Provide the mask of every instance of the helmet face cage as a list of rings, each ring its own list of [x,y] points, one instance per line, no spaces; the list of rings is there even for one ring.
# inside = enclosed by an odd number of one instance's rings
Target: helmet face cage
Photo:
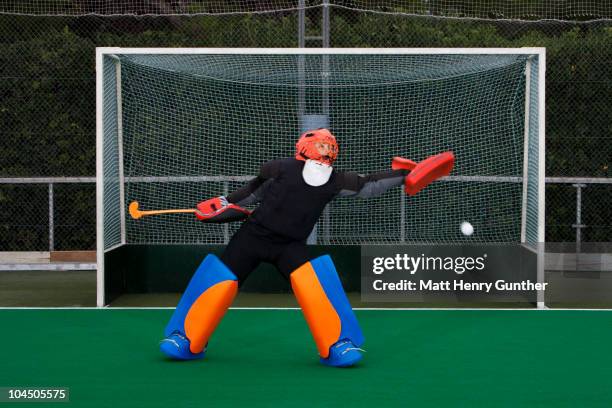
[[[327,129],[323,128],[319,129],[308,131],[301,135],[296,144],[296,154],[295,159],[305,161],[309,159],[317,161],[331,166],[336,159],[339,151],[337,141],[331,132]],[[316,144],[326,144],[329,148],[327,154],[321,154]]]

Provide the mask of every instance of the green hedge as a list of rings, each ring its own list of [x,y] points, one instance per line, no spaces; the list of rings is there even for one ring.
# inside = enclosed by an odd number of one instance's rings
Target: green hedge
[[[99,46],[171,47],[293,47],[297,45],[297,21],[295,13],[257,15],[178,17],[138,17],[106,18],[90,16],[77,18],[53,17],[0,16],[0,127],[3,136],[0,140],[0,176],[92,176],[95,172],[95,68],[94,47]],[[612,158],[612,27],[601,24],[572,25],[556,23],[538,24],[466,21],[392,16],[332,9],[332,45],[338,47],[506,47],[547,46],[547,175],[611,177],[610,162]],[[547,223],[551,225],[567,225],[568,202],[575,200],[573,196],[560,195],[554,203],[549,201]],[[573,230],[562,234],[555,226],[547,238],[553,241],[572,239]],[[612,224],[612,209],[608,206],[598,214],[598,222]],[[601,228],[602,234],[591,233],[591,241],[610,241],[609,228]],[[17,205],[17,196],[0,192],[0,204]],[[76,203],[73,210],[78,214],[90,214],[84,207],[87,200],[83,200],[83,209]],[[28,222],[11,219],[3,220],[3,225]],[[95,219],[82,221],[93,225]],[[0,251],[7,244],[0,242]]]

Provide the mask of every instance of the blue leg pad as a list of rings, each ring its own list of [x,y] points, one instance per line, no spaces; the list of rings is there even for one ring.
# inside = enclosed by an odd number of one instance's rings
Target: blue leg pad
[[[341,332],[338,340],[349,339],[355,348],[363,345],[365,339],[358,323],[357,319],[347,298],[336,270],[330,255],[325,255],[310,261],[321,285],[327,297],[336,311],[341,321]]]
[[[168,336],[177,331],[185,335],[185,319],[191,307],[198,298],[208,289],[218,283],[228,280],[236,281],[238,279],[216,255],[208,254],[194,274],[179,302],[171,319],[165,329],[164,335]]]
[[[205,348],[209,337],[228,307],[237,289],[236,276],[214,255],[210,254],[204,260],[194,274],[190,282],[164,331],[165,338],[160,342],[160,350],[169,357],[181,360],[190,360],[204,357]]]

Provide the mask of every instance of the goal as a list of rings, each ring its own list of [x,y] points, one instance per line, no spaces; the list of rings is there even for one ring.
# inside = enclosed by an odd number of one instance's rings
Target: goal
[[[184,261],[179,253],[186,248],[220,247],[226,244],[238,225],[201,224],[189,213],[131,220],[126,210],[129,203],[137,199],[143,209],[192,208],[202,199],[227,194],[257,174],[260,165],[270,159],[291,156],[301,130],[329,126],[341,145],[337,168],[367,173],[389,169],[392,156],[402,156],[418,161],[438,152],[452,150],[456,157],[454,173],[411,198],[397,188],[374,200],[340,198],[329,204],[310,237],[309,243],[327,246],[352,246],[366,244],[442,243],[467,242],[458,226],[468,219],[477,231],[467,240],[472,243],[520,243],[534,245],[544,241],[544,94],[545,48],[490,49],[205,49],[97,48],[97,162],[98,306],[106,305],[123,284],[142,290],[167,283],[171,279],[160,272],[154,277],[124,270],[142,256],[170,251],[177,263]]]

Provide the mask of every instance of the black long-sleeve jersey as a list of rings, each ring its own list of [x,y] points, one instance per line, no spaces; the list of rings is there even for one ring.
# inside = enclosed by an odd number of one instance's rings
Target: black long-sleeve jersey
[[[243,206],[260,203],[247,222],[252,222],[278,235],[301,242],[307,238],[327,204],[335,198],[341,196],[352,196],[367,198],[379,195],[394,187],[402,184],[407,171],[403,170],[392,170],[364,176],[351,172],[333,171],[328,182],[321,186],[310,186],[304,181],[302,173],[305,162],[292,158],[286,158],[266,162],[261,167],[259,175],[244,186],[230,194],[227,198],[229,202]]]

